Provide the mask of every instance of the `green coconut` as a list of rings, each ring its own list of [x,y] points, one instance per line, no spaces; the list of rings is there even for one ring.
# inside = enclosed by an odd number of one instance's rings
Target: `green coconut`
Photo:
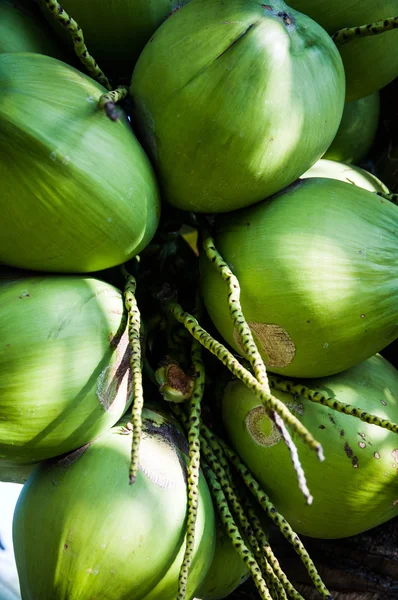
[[[60,55],[56,45],[51,39],[45,26],[40,22],[29,12],[19,6],[19,3],[13,0],[0,0],[0,53],[11,52],[31,52],[45,54],[57,57]]]
[[[83,31],[86,44],[100,66],[108,75],[130,78],[135,63],[141,51],[151,36],[166,18],[168,14],[175,10],[185,2],[178,0],[126,0],[101,1],[95,0],[62,0],[61,4],[64,10],[77,21]],[[70,44],[70,38],[61,24],[56,21],[46,7],[46,0],[38,0],[48,21],[52,24],[59,35]]]
[[[46,600],[86,600],[90,598],[101,598],[108,600],[176,600],[179,573],[185,549],[187,506],[187,442],[174,423],[153,411],[143,409],[144,431],[140,446],[140,469],[134,484],[130,486],[128,476],[132,436],[119,424],[89,445],[58,461],[40,465],[25,484],[14,514],[13,533],[15,555],[23,598]],[[198,511],[193,559],[188,581],[186,600],[190,600],[206,575],[213,556],[215,537],[214,513],[210,494],[202,473],[199,479]]]
[[[321,159],[305,173],[301,177],[302,179],[311,178],[326,178],[339,180],[359,187],[372,192],[389,194],[389,189],[375,176],[363,169],[353,165],[349,165],[333,160]]]
[[[222,600],[228,596],[245,581],[250,577],[249,571],[243,560],[234,547],[222,524],[216,518],[216,540],[214,556],[209,570],[205,579],[200,587],[196,592],[196,600]]]
[[[241,383],[235,380],[226,387],[222,403],[222,414],[227,433],[235,449],[270,496],[278,509],[298,533],[319,538],[341,538],[355,535],[378,525],[398,515],[398,438],[396,433],[363,422],[357,418],[337,412],[299,396],[273,389],[273,394],[285,404],[322,445],[326,457],[323,463],[317,461],[315,455],[296,434],[292,433],[313,499],[311,506],[306,504],[297,484],[297,477],[292,465],[289,452],[279,432],[254,394]],[[335,376],[304,382],[307,386],[340,401],[398,423],[398,371],[378,354],[348,370]]]
[[[339,47],[344,65],[346,76],[346,98],[349,102],[356,99],[364,97],[384,87],[398,75],[398,31],[394,30],[379,35],[353,40]],[[308,15],[320,24],[331,35],[340,29],[368,24],[398,15],[398,0],[353,0],[349,2],[345,0],[290,0],[289,5],[295,9]]]
[[[390,202],[356,186],[335,180],[315,178],[301,180],[268,201],[230,215],[219,216],[215,231],[215,245],[240,281],[242,308],[264,360],[270,371],[298,377],[321,377],[342,371],[370,357],[398,337],[398,310],[396,300],[398,290],[397,239],[398,207]],[[203,252],[201,259],[201,287],[206,307],[214,324],[228,343],[239,353],[244,353],[228,311],[228,287]]]
[[[0,178],[1,184],[0,207],[2,226],[0,241],[0,262],[26,269],[62,272],[90,272],[121,264],[135,255],[148,244],[155,232],[159,220],[160,204],[156,181],[148,159],[132,132],[127,118],[122,114],[117,122],[112,122],[98,106],[98,100],[106,90],[87,76],[58,60],[39,54],[10,53],[0,55],[0,84],[2,91],[0,105]]]
[[[152,158],[158,173],[164,198],[179,209],[200,212],[227,212],[255,203],[285,187],[315,163],[328,148],[336,133],[342,116],[344,97],[344,72],[339,54],[324,30],[306,16],[289,9],[283,1],[277,0],[270,5],[244,0],[192,0],[168,19],[156,32],[144,49],[134,69],[130,91],[134,104],[134,113],[144,144]]]
[[[38,276],[18,277],[0,280],[0,418],[0,463],[1,467],[30,464],[73,450],[87,443],[114,425],[128,407],[130,399],[128,334],[123,329],[123,298],[118,289],[98,279],[73,276]]]
[[[368,153],[372,145],[376,135],[378,125],[380,109],[380,100],[379,93],[375,92],[369,96],[345,104],[342,120],[338,132],[331,145],[322,158],[349,163],[359,163]]]

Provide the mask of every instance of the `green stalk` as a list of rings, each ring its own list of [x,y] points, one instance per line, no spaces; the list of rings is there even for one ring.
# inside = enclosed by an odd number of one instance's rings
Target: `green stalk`
[[[343,28],[332,35],[333,40],[338,47],[352,40],[365,37],[381,34],[396,28],[398,28],[398,16],[380,20],[374,23],[348,28]]]

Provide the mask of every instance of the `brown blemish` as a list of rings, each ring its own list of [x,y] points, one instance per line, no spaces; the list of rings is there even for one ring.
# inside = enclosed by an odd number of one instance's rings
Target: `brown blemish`
[[[328,417],[330,421],[332,424],[336,424],[336,422],[332,415],[329,414]]]
[[[98,377],[96,391],[96,395],[102,407],[107,411],[111,410],[118,396],[120,389],[124,383],[126,387],[126,391],[123,395],[127,398],[130,393],[131,382],[130,361],[130,351],[127,330],[119,340],[115,349],[116,355],[113,360],[113,364],[108,364]],[[114,348],[114,337],[109,345]]]
[[[341,429],[340,432],[340,437],[344,437],[345,433],[344,429]]]
[[[344,449],[345,452],[348,458],[351,458],[353,456],[353,452],[348,443],[349,442],[345,442]]]
[[[255,442],[262,446],[267,447],[273,446],[279,442],[281,438],[281,435],[279,431],[273,424],[269,418],[265,409],[263,406],[257,406],[248,412],[245,418],[245,424],[249,433]],[[269,435],[260,430],[262,420],[269,421],[270,429]]]
[[[365,318],[366,315],[364,314],[362,314],[360,315],[362,319]]]
[[[373,458],[380,459],[380,454],[377,452],[375,452],[373,456],[375,457]]]
[[[320,425],[319,428],[323,430],[324,429],[326,429],[325,425]]]
[[[396,501],[393,501],[392,505],[394,506],[398,505],[398,499],[394,500]]]
[[[192,389],[192,378],[185,373],[180,366],[176,363],[170,363],[167,368],[167,382],[169,386],[176,390],[180,392],[184,395],[189,393]]]
[[[358,466],[358,458],[357,456],[353,456],[352,459],[352,464],[353,468],[358,468],[359,464]]]
[[[64,545],[64,549],[68,549],[68,545],[66,542]]]
[[[295,355],[296,349],[294,344],[288,333],[284,329],[277,325],[273,324],[253,322],[249,322],[248,324],[256,339],[256,343],[266,356],[265,362],[268,367],[280,368],[288,366],[292,362]],[[234,339],[238,346],[243,350],[238,332],[234,330]]]
[[[263,4],[264,5],[260,5],[266,10],[271,11],[273,10],[272,6]]]
[[[361,441],[359,442],[358,443],[359,447],[363,449],[366,448],[366,443],[362,441]]]

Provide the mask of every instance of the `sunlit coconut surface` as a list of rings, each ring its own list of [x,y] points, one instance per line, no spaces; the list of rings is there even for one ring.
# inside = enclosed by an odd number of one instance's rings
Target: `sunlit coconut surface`
[[[12,522],[15,506],[23,486],[22,484],[10,483],[0,483],[0,600],[20,600],[21,598],[12,542]]]

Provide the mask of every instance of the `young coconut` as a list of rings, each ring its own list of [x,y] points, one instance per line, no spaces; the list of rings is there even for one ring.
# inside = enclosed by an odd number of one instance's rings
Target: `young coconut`
[[[216,222],[215,241],[217,248],[240,282],[242,310],[269,371],[300,377],[321,377],[344,370],[365,359],[386,346],[398,336],[398,314],[395,300],[398,290],[397,263],[398,242],[397,238],[398,208],[388,201],[358,187],[334,180],[313,178],[299,181],[270,200],[231,215],[220,216]],[[244,355],[238,336],[229,313],[228,290],[209,258],[202,252],[201,263],[201,287],[206,308],[219,332],[236,351]]]
[[[378,178],[362,168],[353,165],[349,165],[333,160],[321,159],[306,172],[301,177],[301,179],[314,178],[326,178],[339,180],[346,183],[354,185],[371,192],[389,194],[389,189]],[[379,200],[377,197],[375,201]]]
[[[372,145],[376,135],[378,125],[380,109],[380,100],[379,93],[376,92],[368,96],[345,104],[342,120],[338,131],[331,145],[322,158],[336,161],[357,164],[366,156]]]
[[[114,425],[125,411],[131,401],[129,375],[129,349],[122,295],[116,288],[98,279],[69,276],[41,276],[17,277],[0,280],[0,302],[1,306],[0,331],[0,414],[0,463],[2,467],[29,464],[73,450],[87,443]]]
[[[0,0],[0,53],[11,52],[32,52],[45,54],[59,58],[59,52],[56,45],[51,39],[47,32],[47,28],[40,22],[31,13],[26,10],[21,8],[17,2],[13,0]]]
[[[398,75],[398,31],[392,30],[379,35],[358,39],[353,39],[339,47],[343,62],[346,75],[346,98],[348,102],[367,96],[385,86]],[[398,0],[353,0],[349,2],[341,0],[290,0],[289,5],[313,18],[331,35],[340,29],[360,26],[372,23],[398,15]]]
[[[287,393],[275,388],[272,392],[287,405],[308,428],[321,439],[325,454],[325,461],[322,465],[314,461],[308,450],[299,439],[295,439],[313,497],[312,506],[305,505],[296,484],[289,454],[277,429],[255,396],[237,380],[226,386],[222,403],[222,414],[227,433],[236,451],[268,493],[271,499],[298,532],[312,537],[335,538],[351,536],[376,526],[398,515],[398,489],[397,480],[398,458],[398,436],[392,432],[364,422],[350,415],[340,413],[310,401],[297,393]],[[379,354],[348,370],[332,377],[304,382],[308,387],[354,407],[359,411],[369,411],[394,422],[398,422],[398,372]]]
[[[140,468],[134,486],[129,485],[127,474],[130,461],[131,433],[123,421],[89,445],[57,461],[41,464],[26,483],[15,511],[13,533],[15,553],[23,598],[39,598],[43,600],[63,600],[67,598],[106,598],[110,600],[175,600],[180,566],[184,555],[187,507],[186,456],[187,442],[173,420],[146,408],[143,412],[144,429],[140,449]],[[196,590],[205,578],[213,556],[215,536],[214,513],[210,495],[205,479],[201,473],[199,481],[197,522],[192,564],[188,580],[188,600],[192,599]]]
[[[137,254],[149,243],[157,228],[160,212],[160,203],[156,181],[148,159],[133,134],[127,119],[122,113],[115,123],[98,106],[98,100],[106,90],[87,76],[58,60],[38,54],[0,54],[0,84],[3,90],[0,111],[0,162],[2,233],[0,241],[0,261],[16,267],[37,270],[63,272],[89,272],[103,269],[123,263]]]
[[[321,157],[332,141],[337,131],[343,111],[345,81],[342,63],[337,49],[323,29],[307,17],[291,9],[281,0],[276,0],[269,5],[247,0],[192,0],[168,19],[156,32],[144,49],[134,70],[130,90],[135,109],[134,114],[145,145],[157,169],[164,198],[173,205],[184,210],[213,213],[231,211],[257,202],[290,184]]]

